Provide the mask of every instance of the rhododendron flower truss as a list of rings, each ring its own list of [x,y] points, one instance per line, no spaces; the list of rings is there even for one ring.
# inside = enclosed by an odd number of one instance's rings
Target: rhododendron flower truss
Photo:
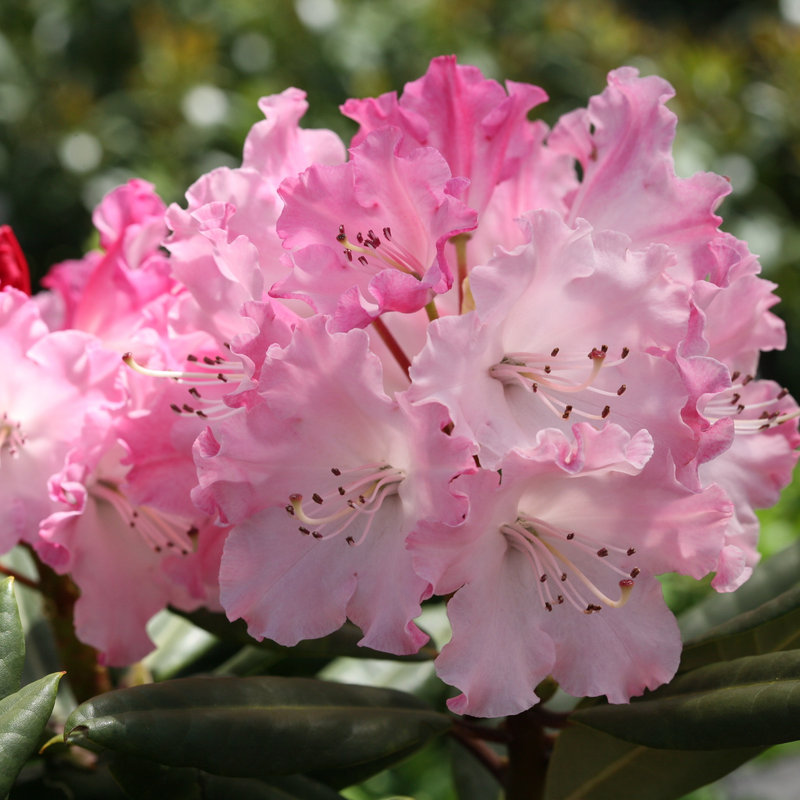
[[[216,437],[209,430],[195,445],[200,485],[194,499],[209,512],[218,510],[222,519],[235,525],[225,547],[220,579],[222,603],[231,619],[244,617],[251,635],[288,645],[335,631],[348,617],[363,629],[363,645],[398,654],[415,653],[427,638],[412,623],[431,587],[414,572],[404,539],[421,519],[432,517],[452,526],[466,515],[466,501],[451,491],[450,481],[460,473],[475,470],[469,442],[442,432],[450,420],[441,404],[413,409],[401,396],[394,402],[382,392],[380,361],[369,352],[366,332],[328,333],[325,318],[317,317],[299,325],[288,348],[270,354],[262,370],[259,389],[263,402],[224,422]]]
[[[674,457],[684,464],[694,456],[697,436],[680,417],[688,393],[675,366],[657,353],[668,352],[682,340],[689,317],[688,291],[669,279],[663,271],[675,260],[668,248],[658,244],[641,251],[629,250],[627,236],[610,232],[594,232],[585,221],[572,230],[553,211],[532,212],[527,223],[529,244],[510,253],[500,254],[487,266],[474,269],[470,281],[476,313],[436,320],[429,328],[429,341],[411,370],[413,382],[408,394],[414,403],[433,399],[446,404],[455,422],[455,433],[470,436],[481,446],[480,456],[483,467],[494,467],[511,448],[533,443],[540,429],[559,426],[566,431],[576,419],[617,422],[633,434],[643,427],[672,449]]]
[[[486,471],[456,479],[456,487],[468,495],[471,510],[465,523],[455,530],[425,522],[408,538],[417,571],[434,585],[435,594],[456,594],[447,604],[454,635],[437,660],[438,675],[464,692],[447,703],[455,712],[492,717],[518,713],[537,701],[533,688],[550,673],[568,693],[578,696],[604,694],[617,704],[669,680],[677,668],[682,647],[676,623],[663,601],[655,573],[677,569],[699,576],[713,568],[730,511],[724,493],[714,486],[699,494],[688,491],[676,481],[668,458],[658,451],[643,470],[653,446],[645,431],[633,438],[613,424],[599,432],[584,422],[574,426],[575,444],[559,431],[542,431],[534,448],[510,453],[502,463],[502,475]]]
[[[333,316],[337,331],[365,326],[385,311],[413,312],[425,306],[435,293],[446,292],[453,284],[453,273],[444,256],[444,246],[451,237],[476,227],[476,213],[457,198],[468,184],[464,178],[454,177],[442,156],[432,148],[415,149],[407,156],[398,155],[403,133],[395,127],[385,127],[368,135],[360,145],[352,149],[349,163],[335,167],[312,166],[298,178],[286,180],[279,191],[287,204],[276,226],[286,248],[293,250],[291,274],[272,288],[272,296],[305,299],[317,312]]]

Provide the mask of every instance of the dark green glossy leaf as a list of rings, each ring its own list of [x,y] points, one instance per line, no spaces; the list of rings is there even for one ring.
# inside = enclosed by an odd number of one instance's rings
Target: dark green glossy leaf
[[[711,664],[678,676],[670,683],[627,705],[601,704],[574,712],[571,719],[622,739],[651,747],[684,750],[706,750],[771,745],[800,739],[800,651],[793,650]]]
[[[575,725],[562,731],[559,735],[551,758],[545,791],[545,800],[617,800],[634,797],[638,800],[674,800],[693,790],[722,777],[761,752],[763,748],[753,748],[700,751],[655,749],[630,743],[581,725]]]
[[[132,800],[343,800],[340,795],[327,787],[301,775],[277,777],[267,780],[223,777],[209,774],[195,768],[179,768],[163,766],[151,761],[124,754],[116,753],[110,770],[118,783]]]
[[[115,750],[173,766],[196,766],[214,774],[238,777],[261,777],[353,768],[371,762],[405,756],[450,727],[450,720],[413,696],[393,690],[329,683],[310,679],[267,676],[246,678],[188,678],[109,692],[84,703],[67,719],[65,735],[81,730],[89,740]]]
[[[25,656],[25,643],[23,630],[13,589],[13,578],[10,577],[0,581],[0,700],[19,690]]]
[[[709,631],[741,614],[755,609],[795,586],[800,580],[800,541],[794,544],[757,566],[750,580],[734,592],[720,594],[714,593],[679,617],[678,621],[684,642],[699,638]]]
[[[457,741],[451,740],[449,744],[451,768],[457,796],[459,800],[499,800],[502,793],[502,788],[497,780],[476,757]]]
[[[0,700],[0,798],[5,797],[25,763],[35,750],[52,712],[54,706],[60,679],[63,673],[54,673],[24,687],[17,692]]]
[[[706,634],[686,644],[682,653],[680,671],[685,672],[716,661],[727,661],[742,657],[792,649],[800,647],[800,586],[796,586],[753,610],[742,614],[709,630]]]
[[[348,657],[406,661],[428,661],[438,656],[436,650],[430,646],[425,646],[416,654],[405,656],[399,656],[358,646],[358,642],[364,637],[357,625],[347,621],[342,628],[334,633],[322,638],[302,641],[293,647],[284,647],[268,639],[259,642],[248,635],[246,622],[241,619],[230,622],[224,614],[202,609],[192,612],[185,612],[173,608],[170,610],[225,641],[261,647],[288,656],[322,658]]]

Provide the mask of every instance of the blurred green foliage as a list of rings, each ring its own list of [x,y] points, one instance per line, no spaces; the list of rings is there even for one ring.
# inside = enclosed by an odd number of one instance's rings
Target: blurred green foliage
[[[800,277],[796,269],[800,248],[800,120],[800,2],[684,0],[655,4],[638,0],[418,0],[270,0],[4,0],[0,6],[0,222],[12,223],[38,277],[54,262],[82,254],[91,230],[89,212],[105,191],[134,174],[152,180],[167,201],[179,200],[192,179],[219,164],[238,164],[246,131],[260,116],[256,99],[293,85],[306,89],[312,105],[305,124],[332,127],[347,139],[354,128],[336,109],[349,96],[366,96],[397,88],[423,73],[431,56],[454,52],[492,77],[540,83],[552,97],[550,103],[535,111],[550,123],[603,88],[606,71],[626,63],[666,77],[679,93],[671,105],[681,118],[675,156],[679,175],[709,168],[730,177],[734,191],[722,206],[726,229],[749,241],[762,260],[766,275],[781,284],[781,312],[790,324],[790,350],[765,356],[763,371],[800,394]]]

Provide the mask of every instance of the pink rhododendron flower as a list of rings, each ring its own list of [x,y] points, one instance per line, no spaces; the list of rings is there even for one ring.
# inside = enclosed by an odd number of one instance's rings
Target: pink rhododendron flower
[[[222,518],[234,526],[225,548],[220,578],[222,603],[231,618],[245,617],[251,636],[271,638],[285,645],[333,632],[348,618],[363,628],[363,645],[399,654],[415,652],[427,639],[412,622],[429,590],[428,582],[415,575],[404,540],[420,519],[432,516],[454,525],[467,513],[463,499],[451,493],[449,482],[457,475],[474,469],[469,442],[442,433],[449,419],[438,404],[415,410],[400,397],[395,402],[383,393],[379,361],[368,352],[368,337],[364,332],[330,333],[325,317],[317,317],[298,327],[287,349],[271,352],[262,369],[258,390],[264,401],[225,422],[216,437],[209,430],[195,445],[201,487],[194,497],[206,511],[219,510]]]
[[[575,445],[560,431],[542,430],[534,447],[510,452],[502,463],[502,474],[485,471],[455,481],[471,502],[468,520],[456,530],[426,522],[409,538],[416,570],[433,584],[436,594],[456,594],[447,604],[454,637],[436,661],[440,676],[464,692],[447,703],[454,711],[479,716],[501,716],[518,713],[536,702],[534,687],[550,673],[569,692],[577,696],[606,694],[611,702],[623,702],[670,679],[678,667],[681,647],[677,626],[663,599],[654,574],[677,568],[699,576],[714,567],[729,513],[729,502],[715,486],[702,493],[689,492],[676,481],[664,452],[649,460],[653,444],[645,432],[632,438],[612,424],[599,433],[586,423],[574,425]]]
[[[368,135],[361,144],[351,150],[351,161],[338,167],[312,166],[297,179],[287,179],[280,189],[286,205],[276,227],[287,248],[301,250],[293,255],[292,274],[272,288],[272,296],[304,299],[318,312],[333,316],[337,330],[364,327],[386,311],[415,312],[424,306],[434,294],[449,290],[454,278],[443,252],[447,239],[476,227],[476,213],[457,199],[467,184],[462,178],[453,178],[445,159],[433,148],[414,149],[406,156],[399,155],[403,136],[398,128],[385,127]]]
[[[103,349],[95,337],[76,330],[49,333],[33,300],[17,290],[9,288],[0,292],[0,350],[3,354],[3,369],[0,386],[0,552],[5,552],[21,540],[32,541],[40,520],[52,511],[47,485],[49,477],[62,467],[67,452],[79,438],[84,416],[92,409],[117,408],[124,402],[119,356]]]

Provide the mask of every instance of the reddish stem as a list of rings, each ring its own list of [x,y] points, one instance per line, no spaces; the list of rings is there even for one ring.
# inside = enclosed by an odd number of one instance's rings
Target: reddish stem
[[[485,743],[474,738],[468,733],[457,722],[449,733],[463,746],[473,754],[496,779],[501,785],[505,784],[507,768],[507,760],[496,753]]]
[[[411,363],[406,355],[396,340],[379,316],[372,323],[381,338],[409,379],[410,379],[410,371]]]
[[[1,573],[13,578],[21,584],[38,591],[41,589],[40,585],[36,582],[26,577],[20,573],[10,568],[0,565],[0,573]]]

